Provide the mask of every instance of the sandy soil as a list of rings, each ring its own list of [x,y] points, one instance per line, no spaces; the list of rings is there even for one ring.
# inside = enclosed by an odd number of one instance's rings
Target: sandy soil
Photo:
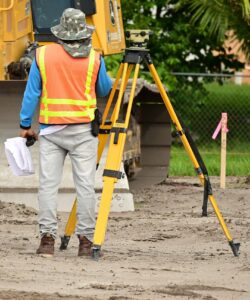
[[[111,213],[106,240],[103,246],[104,256],[97,262],[90,259],[76,257],[78,242],[76,237],[72,237],[67,251],[59,252],[60,239],[58,237],[55,257],[48,259],[38,257],[34,254],[39,242],[36,211],[21,205],[7,204],[0,201],[0,237],[1,241],[0,252],[0,299],[26,299],[35,300],[46,299],[50,300],[65,299],[100,299],[104,300],[129,299],[250,299],[250,186],[246,178],[229,178],[227,190],[219,189],[218,178],[212,178],[213,193],[235,241],[241,241],[241,253],[239,257],[234,257],[211,206],[209,205],[209,217],[201,217],[201,207],[204,188],[197,184],[198,178],[171,178],[164,184],[136,191],[134,195],[136,211],[132,213]],[[59,214],[59,234],[62,234],[68,214]]]

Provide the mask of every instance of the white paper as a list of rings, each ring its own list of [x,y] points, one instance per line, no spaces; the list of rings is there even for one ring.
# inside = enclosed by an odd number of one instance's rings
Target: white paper
[[[31,154],[29,149],[26,145],[27,138],[18,137],[14,137],[16,138],[11,138],[6,140],[4,144],[5,144],[5,151],[8,162],[11,169],[14,175],[19,176],[26,176],[31,175],[35,173],[34,171]]]

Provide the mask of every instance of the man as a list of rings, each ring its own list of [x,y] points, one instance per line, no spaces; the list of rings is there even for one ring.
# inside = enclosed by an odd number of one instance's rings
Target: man
[[[20,136],[25,138],[33,137],[37,140],[37,135],[31,127],[32,119],[40,99],[40,114],[39,118],[40,128],[39,142],[40,146],[40,165],[38,198],[39,206],[38,220],[41,237],[41,241],[36,253],[45,256],[52,256],[54,252],[54,245],[57,232],[57,223],[56,198],[62,174],[65,157],[69,154],[72,164],[73,176],[77,197],[77,215],[78,223],[76,229],[76,233],[79,239],[79,245],[78,256],[91,255],[91,250],[95,224],[95,200],[94,183],[97,155],[98,139],[93,131],[93,123],[96,107],[96,95],[104,98],[111,90],[111,81],[106,72],[104,60],[92,47],[92,35],[94,28],[86,24],[85,15],[80,10],[69,8],[64,11],[60,20],[60,24],[51,28],[52,33],[58,38],[58,43],[47,45],[37,49],[36,58],[32,64],[20,112],[20,123],[21,131]]]

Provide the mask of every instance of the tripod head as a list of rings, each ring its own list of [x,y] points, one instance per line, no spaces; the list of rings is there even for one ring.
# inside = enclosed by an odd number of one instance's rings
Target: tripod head
[[[134,30],[129,30],[125,32],[125,35],[129,43],[130,48],[136,48],[145,49],[147,46],[148,41],[149,43],[149,37],[152,33],[152,31],[148,30],[141,30],[138,29]]]

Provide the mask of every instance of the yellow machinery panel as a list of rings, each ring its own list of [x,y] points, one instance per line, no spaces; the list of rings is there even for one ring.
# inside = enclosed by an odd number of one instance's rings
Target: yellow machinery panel
[[[13,61],[16,61],[20,59],[29,43],[32,39],[32,27],[31,20],[30,5],[29,1],[25,0],[0,0],[0,80],[7,79],[6,70],[7,66]]]
[[[31,43],[36,41],[42,45],[56,40],[50,32],[50,27],[59,23],[62,12],[65,8],[72,7],[83,10],[86,15],[87,23],[91,24],[95,26],[95,31],[93,37],[93,46],[104,55],[110,55],[122,52],[125,47],[125,43],[123,26],[120,0],[28,0],[0,0],[0,80],[4,80],[9,79],[6,69],[10,63],[19,61],[22,56]]]
[[[124,34],[122,18],[120,0],[110,0],[106,1],[100,0],[96,0],[96,7],[97,13],[92,16],[93,17],[88,18],[88,22],[92,24],[96,27],[96,32],[94,33],[93,42],[95,48],[100,48],[104,55],[108,55],[122,52],[125,47]]]

